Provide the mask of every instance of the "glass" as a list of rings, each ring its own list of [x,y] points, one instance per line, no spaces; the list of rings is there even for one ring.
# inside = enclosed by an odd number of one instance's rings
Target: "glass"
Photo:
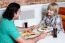
[[[53,30],[52,34],[54,38],[57,38],[57,28],[53,28]]]
[[[26,28],[28,28],[28,23],[26,21],[24,24],[25,29]]]

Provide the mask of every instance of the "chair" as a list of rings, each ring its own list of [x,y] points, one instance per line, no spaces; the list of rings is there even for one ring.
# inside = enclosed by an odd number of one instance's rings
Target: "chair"
[[[60,7],[59,10],[58,14],[59,13],[61,15],[63,27],[65,32],[65,7]]]

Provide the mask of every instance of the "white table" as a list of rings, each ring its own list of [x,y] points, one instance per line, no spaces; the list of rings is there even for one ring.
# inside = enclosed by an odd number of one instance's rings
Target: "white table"
[[[58,34],[57,38],[53,38],[52,36],[48,36],[44,39],[42,39],[36,42],[37,43],[65,43],[65,32],[64,34],[61,30],[59,34]]]

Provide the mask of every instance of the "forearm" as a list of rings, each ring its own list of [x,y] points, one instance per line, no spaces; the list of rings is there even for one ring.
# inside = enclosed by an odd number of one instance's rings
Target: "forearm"
[[[19,43],[26,43],[25,40],[20,37],[16,39],[16,42]]]

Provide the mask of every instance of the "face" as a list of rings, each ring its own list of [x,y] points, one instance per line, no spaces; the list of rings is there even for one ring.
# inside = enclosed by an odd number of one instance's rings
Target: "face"
[[[54,14],[54,11],[52,10],[48,10],[48,15],[50,15],[50,16]]]
[[[14,19],[18,19],[21,12],[20,8],[17,12],[17,13],[14,14]]]

